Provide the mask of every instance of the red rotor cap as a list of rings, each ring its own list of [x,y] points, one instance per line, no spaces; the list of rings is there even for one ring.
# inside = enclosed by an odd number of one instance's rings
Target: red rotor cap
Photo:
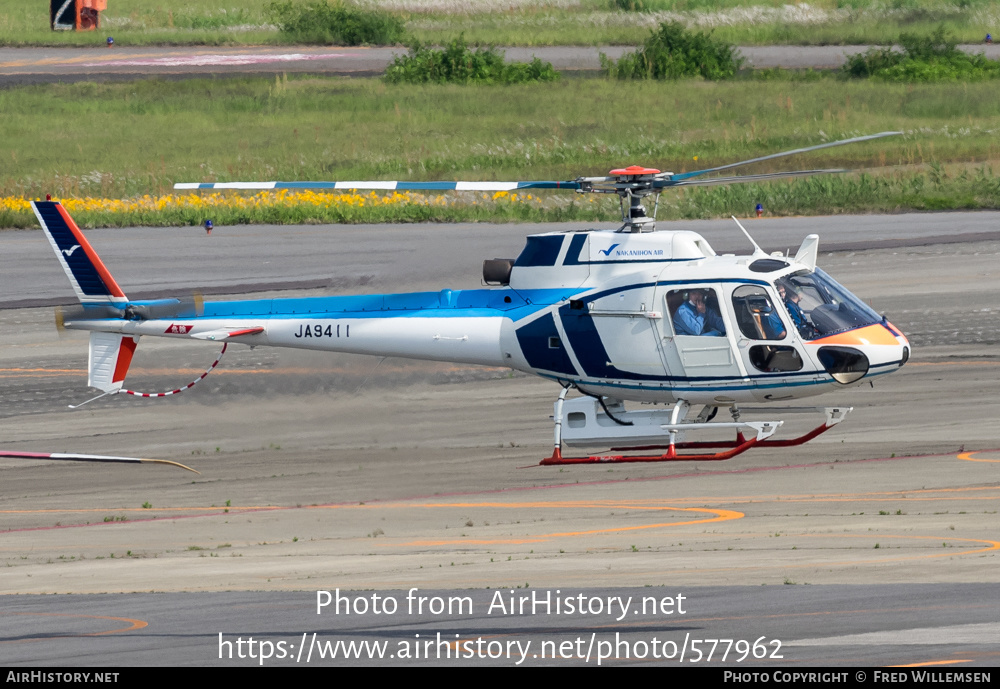
[[[626,168],[611,170],[609,174],[619,176],[633,176],[657,174],[661,171],[657,169],[647,168],[637,165],[633,165]]]

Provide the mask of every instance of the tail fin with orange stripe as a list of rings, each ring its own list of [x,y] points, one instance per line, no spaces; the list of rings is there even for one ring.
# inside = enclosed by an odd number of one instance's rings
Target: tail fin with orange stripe
[[[84,305],[104,304],[123,308],[129,301],[79,228],[60,203],[48,201],[36,201],[31,203],[34,211],[79,299]]]
[[[34,201],[32,205],[35,213],[85,311],[111,318],[121,318],[128,303],[128,299],[79,228],[60,203],[48,201]],[[88,384],[106,393],[117,393],[122,387],[139,338],[111,332],[92,332],[90,338],[88,376]]]

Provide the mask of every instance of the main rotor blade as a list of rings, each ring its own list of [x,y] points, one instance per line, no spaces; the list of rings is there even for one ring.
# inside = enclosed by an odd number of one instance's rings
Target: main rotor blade
[[[91,462],[129,463],[151,463],[177,467],[197,474],[201,472],[178,462],[167,460],[96,455],[73,453],[51,453],[17,452],[0,450],[0,458],[37,459]]]
[[[731,184],[757,182],[771,179],[806,176],[820,174],[847,173],[853,171],[848,169],[818,169],[814,170],[788,171],[750,175],[743,175],[727,177],[718,177],[690,180],[655,180],[652,185],[654,189],[684,186],[706,186]]]
[[[685,173],[671,174],[670,180],[683,180],[709,173],[733,168],[754,163],[775,159],[826,148],[844,145],[902,134],[904,132],[894,131],[881,133],[832,142],[783,152],[747,160],[712,168]]]
[[[826,143],[778,153],[720,166],[686,173],[661,173],[628,180],[629,175],[594,177],[583,177],[566,181],[543,180],[506,182],[498,181],[360,181],[280,181],[258,182],[174,183],[175,190],[268,190],[291,189],[410,191],[474,191],[493,192],[538,189],[585,191],[600,190],[606,193],[618,188],[603,188],[605,184],[623,185],[621,189],[662,188],[694,184],[685,180],[710,173],[827,148],[877,139],[902,134],[902,132],[890,131]],[[722,184],[767,179],[761,175],[720,178],[701,184]],[[786,173],[775,173],[775,176],[792,176],[847,171],[843,170],[820,170]]]
[[[514,191],[524,189],[554,189],[577,190],[582,187],[578,181],[547,181],[494,182],[454,181],[433,181],[421,182],[399,181],[297,181],[194,183],[175,183],[173,189],[182,190],[226,189],[235,190],[319,189],[336,190],[432,191]]]

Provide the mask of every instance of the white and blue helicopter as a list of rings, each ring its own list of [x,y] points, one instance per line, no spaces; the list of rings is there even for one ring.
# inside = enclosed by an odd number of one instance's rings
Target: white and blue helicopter
[[[764,253],[755,242],[752,255],[718,255],[703,237],[691,231],[655,231],[655,213],[647,215],[644,200],[672,187],[725,184],[847,170],[807,170],[731,177],[706,175],[765,160],[897,134],[885,132],[780,153],[713,168],[677,174],[635,166],[568,181],[492,182],[395,182],[389,181],[206,183],[176,184],[175,189],[299,189],[512,191],[561,189],[620,196],[623,224],[617,229],[532,234],[517,258],[484,261],[484,288],[415,293],[205,302],[176,299],[131,302],[59,202],[33,202],[34,210],[83,307],[63,327],[90,331],[89,384],[104,395],[125,393],[124,380],[141,336],[181,338],[256,346],[276,346],[507,367],[548,378],[561,387],[554,409],[554,452],[541,464],[728,459],[751,448],[803,444],[841,421],[851,408],[787,406],[791,401],[835,391],[899,369],[908,359],[911,345],[899,330],[817,267],[818,236],[808,235],[794,256]],[[776,416],[803,411],[824,414],[823,422],[805,434],[782,441],[771,437],[783,422]],[[600,454],[564,457],[563,446],[611,448]],[[735,432],[735,439],[711,439],[710,431]],[[731,422],[713,421],[720,407],[729,410]],[[747,421],[742,415],[773,414],[769,421]],[[625,402],[642,404],[644,408],[626,409]]]

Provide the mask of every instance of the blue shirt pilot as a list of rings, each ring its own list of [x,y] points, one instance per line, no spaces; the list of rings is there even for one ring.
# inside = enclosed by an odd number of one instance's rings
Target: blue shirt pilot
[[[814,339],[819,335],[808,321],[805,313],[798,303],[801,297],[797,291],[793,288],[788,286],[780,281],[777,285],[779,295],[788,311],[792,321],[801,336],[806,340]]]

